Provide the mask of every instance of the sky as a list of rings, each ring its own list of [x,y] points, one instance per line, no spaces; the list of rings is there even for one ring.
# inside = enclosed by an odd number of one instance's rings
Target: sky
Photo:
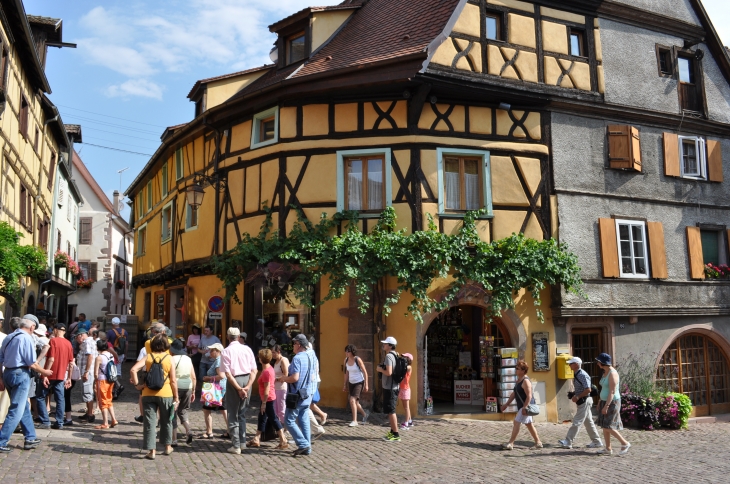
[[[78,44],[78,48],[49,49],[46,70],[52,90],[50,98],[58,106],[65,124],[82,124],[83,144],[76,144],[76,149],[94,177],[111,200],[114,189],[124,191],[140,171],[160,144],[160,136],[166,127],[187,122],[193,118],[194,106],[186,96],[197,80],[246,69],[270,62],[268,54],[276,39],[267,26],[309,5],[334,5],[342,0],[24,0],[26,13],[63,19],[63,41]],[[725,45],[730,45],[730,0],[702,0]],[[126,207],[123,216],[129,216]]]

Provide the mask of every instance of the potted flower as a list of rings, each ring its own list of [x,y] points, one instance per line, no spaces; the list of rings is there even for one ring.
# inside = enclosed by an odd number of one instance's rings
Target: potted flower
[[[89,279],[85,279],[82,277],[76,281],[77,288],[84,289],[90,289],[92,286],[93,282]]]
[[[54,262],[55,266],[66,267],[67,263],[70,259],[69,255],[65,252],[58,250],[54,255]]]
[[[714,279],[727,278],[730,274],[730,267],[726,264],[715,265],[709,262],[705,267],[705,274],[706,278],[710,279]]]

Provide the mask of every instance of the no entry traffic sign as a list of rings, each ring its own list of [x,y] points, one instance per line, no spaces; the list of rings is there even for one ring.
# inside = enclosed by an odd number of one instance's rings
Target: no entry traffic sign
[[[215,312],[217,313],[222,311],[225,305],[222,297],[217,295],[211,297],[208,301],[208,307],[211,312]]]

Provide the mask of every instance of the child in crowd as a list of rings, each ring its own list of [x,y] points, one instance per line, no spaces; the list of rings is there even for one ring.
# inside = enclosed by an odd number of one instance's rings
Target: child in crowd
[[[403,353],[402,356],[406,359],[408,363],[406,375],[400,383],[399,398],[405,410],[405,419],[400,426],[400,430],[405,430],[413,427],[413,421],[412,421],[409,403],[411,396],[411,392],[409,384],[410,376],[411,378],[413,357],[410,353]]]

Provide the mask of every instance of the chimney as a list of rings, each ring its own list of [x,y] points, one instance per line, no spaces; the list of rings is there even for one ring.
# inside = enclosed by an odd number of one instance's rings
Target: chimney
[[[113,201],[114,213],[117,214],[119,213],[119,192],[120,191],[116,190],[113,193]]]

